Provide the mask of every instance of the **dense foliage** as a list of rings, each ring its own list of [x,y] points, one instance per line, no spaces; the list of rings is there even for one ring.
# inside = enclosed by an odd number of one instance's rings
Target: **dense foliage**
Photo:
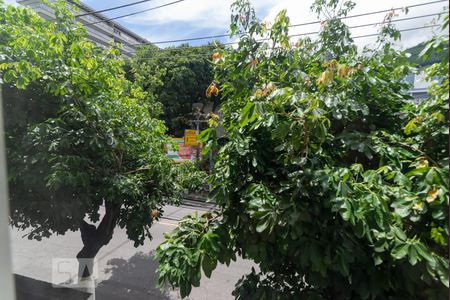
[[[367,46],[358,51],[345,24],[340,20],[354,5],[351,1],[316,0],[312,8],[324,21],[318,40],[303,38],[293,45],[288,37],[289,21],[284,10],[280,13],[271,27],[257,20],[253,10],[246,0],[237,0],[233,5],[231,32],[240,38],[237,49],[219,50],[215,56],[216,82],[220,88],[222,120],[230,141],[221,148],[211,181],[213,190],[209,198],[219,206],[216,212],[186,218],[158,249],[160,284],[167,282],[179,288],[183,297],[189,294],[192,286],[199,286],[202,270],[208,278],[218,263],[228,263],[238,255],[256,262],[261,269],[245,276],[237,283],[234,296],[239,299],[443,299],[448,296],[448,192],[449,186],[448,149],[448,34],[434,38],[423,51],[425,58],[435,52],[447,53],[443,60],[427,69],[427,77],[441,79],[430,86],[428,99],[417,105],[413,102],[407,92],[410,88],[403,78],[412,71],[406,53],[393,49],[390,37],[399,38],[399,33],[389,21],[388,15],[374,47]],[[214,127],[201,133],[211,148],[215,148]],[[443,20],[443,32],[447,31],[449,17],[447,13]]]
[[[426,43],[421,43],[405,50],[406,52],[411,54],[410,58],[409,59],[412,64],[416,64],[421,67],[424,67],[429,66],[433,64],[441,62],[445,58],[446,54],[445,52],[440,52],[443,50],[439,48],[435,49],[437,50],[429,54],[429,56],[425,59],[420,55],[426,46]]]
[[[163,122],[155,118],[155,104],[148,101],[149,96],[124,78],[122,58],[116,44],[105,50],[86,40],[86,31],[80,23],[76,23],[64,0],[48,4],[55,12],[56,19],[52,21],[44,20],[28,8],[0,5],[0,73],[4,83],[4,108],[6,123],[6,139],[12,224],[22,229],[32,228],[27,237],[38,239],[49,236],[54,233],[63,234],[67,231],[80,229],[84,247],[77,257],[86,258],[93,257],[111,238],[116,225],[126,229],[128,236],[137,246],[150,236],[149,228],[162,212],[164,203],[177,203],[187,179],[193,168],[187,166],[176,167],[165,155],[166,136]],[[99,221],[101,205],[105,205],[105,212],[97,228],[84,220],[86,215],[91,222]]]
[[[194,103],[200,103],[205,109],[209,104],[209,109],[213,109],[215,103],[211,103],[211,99],[206,98],[205,91],[213,79],[212,67],[210,63],[211,56],[214,45],[202,47],[191,47],[184,45],[160,49],[152,45],[147,46],[141,46],[134,57],[130,60],[129,67],[130,79],[135,82],[141,87],[143,91],[149,92],[161,105],[162,112],[161,117],[168,126],[168,134],[179,137],[184,136],[184,130],[192,127],[189,121],[195,118],[194,114],[195,110],[193,106]]]

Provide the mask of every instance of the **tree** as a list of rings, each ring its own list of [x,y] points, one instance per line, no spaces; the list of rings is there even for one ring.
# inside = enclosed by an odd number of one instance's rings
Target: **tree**
[[[56,19],[51,21],[45,20],[29,9],[0,5],[0,74],[5,83],[4,102],[7,153],[12,225],[22,229],[31,228],[27,238],[37,239],[80,229],[83,246],[76,258],[94,258],[98,251],[111,240],[116,225],[126,229],[128,236],[137,246],[151,236],[149,229],[153,222],[158,219],[166,203],[178,203],[186,178],[196,176],[188,165],[176,167],[165,155],[166,136],[163,122],[155,118],[154,109],[156,104],[147,101],[148,95],[124,78],[123,63],[117,44],[104,51],[86,39],[86,30],[76,21],[63,0],[48,4],[54,11]],[[99,209],[103,204],[106,211],[100,221]],[[82,277],[89,276],[89,272],[83,269]],[[87,222],[100,222],[97,227]]]
[[[199,286],[202,270],[208,278],[218,262],[228,264],[238,255],[257,262],[260,272],[254,270],[239,281],[233,294],[239,299],[442,299],[448,295],[448,150],[448,36],[435,37],[424,50],[425,57],[436,50],[447,53],[444,60],[428,69],[428,77],[439,76],[442,80],[431,85],[429,98],[419,105],[411,101],[404,78],[411,70],[406,53],[394,49],[389,38],[399,39],[400,35],[390,22],[392,15],[388,13],[375,46],[357,50],[347,26],[341,20],[354,5],[351,1],[316,0],[312,8],[324,20],[318,40],[303,38],[293,45],[288,35],[289,21],[284,10],[279,14],[271,27],[258,21],[247,0],[237,0],[233,5],[231,33],[240,37],[238,48],[218,51],[215,62],[216,82],[220,87],[222,120],[230,141],[222,147],[210,181],[212,188],[210,197],[219,207],[216,212],[185,218],[158,248],[160,284],[167,282],[179,288],[183,297],[189,294],[192,286]],[[215,135],[213,127],[202,132],[202,138],[213,148]],[[443,20],[443,33],[448,25],[448,13]]]
[[[145,91],[149,92],[162,106],[162,118],[166,123],[168,127],[168,133],[175,136],[183,136],[185,129],[190,127],[189,120],[193,119],[193,103],[201,103],[205,107],[210,100],[205,95],[205,91],[213,79],[212,68],[210,62],[212,51],[215,46],[211,44],[204,47],[189,47],[189,45],[183,45],[161,49],[153,45],[139,47],[136,55],[131,59],[129,69],[130,79],[135,82]]]
[[[432,65],[432,64],[441,62],[445,58],[445,54],[446,53],[434,51],[428,58],[424,60],[420,55],[423,50],[426,46],[426,43],[421,43],[413,47],[404,50],[412,55],[409,59],[412,64],[416,64],[421,67],[426,67]],[[436,50],[440,50],[440,48]]]

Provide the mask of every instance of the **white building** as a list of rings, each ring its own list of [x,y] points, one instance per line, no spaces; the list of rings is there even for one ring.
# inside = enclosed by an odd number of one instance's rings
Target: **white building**
[[[410,91],[409,92],[411,96],[412,96],[416,103],[419,103],[428,97],[428,89],[432,82],[433,81],[438,82],[439,82],[438,78],[432,78],[432,81],[428,80],[425,78],[425,74],[422,70],[420,72],[416,74],[412,73],[408,75],[405,79],[408,83],[412,85],[412,87]]]
[[[121,25],[100,13],[95,13],[94,9],[82,3],[77,4],[72,1],[68,0],[68,6],[78,6],[78,11],[73,13],[76,15],[86,15],[75,18],[86,27],[89,35],[88,38],[101,47],[109,47],[112,40],[123,45],[121,51],[123,56],[127,58],[131,57],[135,52],[136,44],[145,43],[149,43],[149,41],[145,39]],[[53,10],[39,0],[18,0],[17,2],[20,4],[31,8],[41,16],[46,19],[54,19]]]

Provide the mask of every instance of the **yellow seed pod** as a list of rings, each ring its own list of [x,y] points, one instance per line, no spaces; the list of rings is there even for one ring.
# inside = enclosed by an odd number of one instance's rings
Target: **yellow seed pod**
[[[353,68],[350,68],[348,75],[351,76],[355,75],[357,73],[357,69]]]
[[[260,98],[264,96],[264,94],[262,90],[261,89],[257,89],[254,95],[256,98]]]
[[[208,121],[209,127],[217,127],[219,124],[220,116],[216,114],[212,113],[209,113],[208,116],[209,117]]]
[[[153,209],[152,211],[151,209],[150,216],[153,220],[154,219],[158,218],[160,216],[160,212],[156,209]]]
[[[317,84],[320,85],[326,85],[332,81],[333,79],[333,72],[330,70],[325,70],[317,80]]]
[[[415,210],[422,210],[423,208],[423,203],[419,202],[415,204],[414,204],[412,208]]]
[[[350,71],[350,67],[349,67],[345,65],[339,65],[338,68],[337,72],[338,76],[344,78],[348,76]]]
[[[219,90],[214,82],[212,82],[208,87],[206,91],[206,97],[209,98],[214,97],[212,96],[217,96],[219,92]]]
[[[419,162],[416,167],[416,169],[425,168],[429,166],[429,162],[428,161],[425,157],[422,156],[417,158],[414,160],[419,161]]]
[[[433,202],[437,197],[439,193],[439,189],[438,189],[435,187],[434,187],[428,192],[427,196],[426,201],[429,203]]]

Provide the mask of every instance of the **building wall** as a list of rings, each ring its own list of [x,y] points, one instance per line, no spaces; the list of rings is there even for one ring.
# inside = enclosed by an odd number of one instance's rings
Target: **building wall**
[[[439,82],[439,78],[432,78],[431,80],[427,80],[425,77],[425,73],[421,70],[418,74],[412,73],[405,77],[405,81],[406,81],[411,85],[411,89],[409,93],[413,98],[416,103],[419,103],[428,97],[428,87],[431,85],[432,81]]]
[[[97,22],[106,20],[108,18],[101,14],[92,14],[76,18],[77,20],[85,26],[88,32],[89,39],[98,45],[105,48],[109,47],[112,41],[122,44],[121,52],[124,57],[128,58],[134,55],[136,47],[135,44],[144,43],[148,43],[147,40],[132,32],[114,21],[110,21],[93,24]],[[17,0],[18,3],[24,6],[30,7],[45,19],[54,19],[54,14],[52,9],[38,0]],[[94,11],[93,9],[83,4],[79,4],[78,11],[73,10],[75,15],[79,14],[90,13]],[[76,6],[74,4],[67,3],[71,7]]]

